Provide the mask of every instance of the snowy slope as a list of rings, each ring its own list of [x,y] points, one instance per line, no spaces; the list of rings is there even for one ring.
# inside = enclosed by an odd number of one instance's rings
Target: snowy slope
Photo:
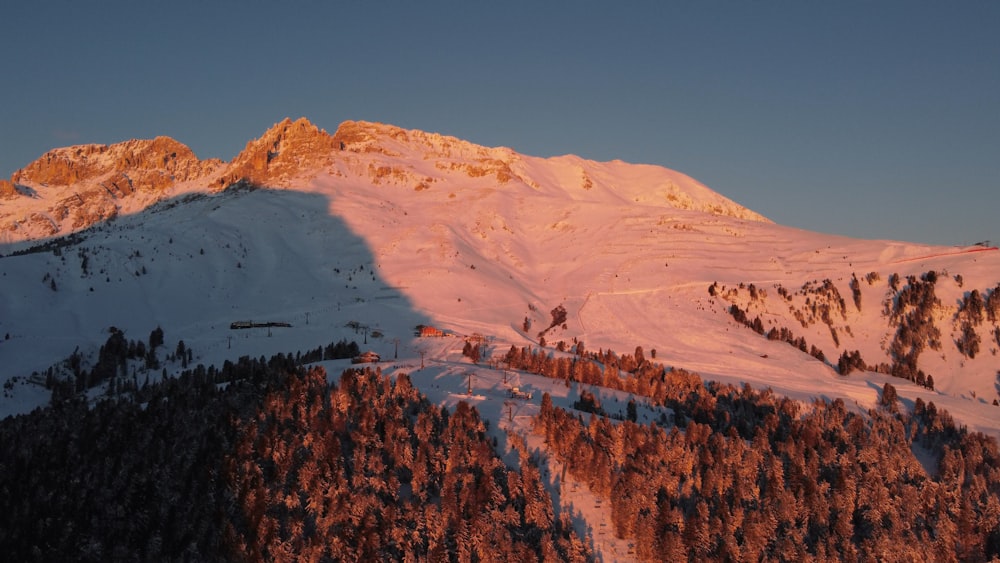
[[[171,142],[54,151],[45,158],[63,163],[53,170],[35,162],[9,184],[17,194],[0,201],[5,244],[0,249],[0,381],[7,382],[0,397],[0,418],[47,404],[50,394],[27,377],[54,368],[76,351],[91,364],[113,325],[139,341],[159,325],[165,332],[165,357],[182,339],[197,363],[218,365],[245,355],[260,356],[308,350],[345,338],[380,353],[387,373],[406,372],[433,402],[447,407],[466,400],[478,407],[510,464],[517,463],[505,430],[524,436],[539,453],[544,478],[559,511],[565,511],[604,561],[631,560],[629,544],[611,534],[609,514],[583,485],[558,477],[560,468],[528,430],[544,391],[563,409],[579,397],[578,385],[474,365],[461,355],[462,338],[414,338],[414,326],[428,323],[454,335],[482,334],[488,338],[490,354],[501,356],[512,344],[537,346],[556,306],[567,309],[566,324],[544,332],[548,347],[561,341],[630,354],[638,345],[660,362],[700,373],[704,378],[769,388],[802,401],[841,398],[856,412],[873,406],[884,383],[893,383],[905,405],[920,397],[950,411],[958,422],[1000,437],[1000,407],[993,406],[1000,363],[991,321],[977,327],[982,349],[973,360],[955,347],[958,305],[974,288],[985,295],[1000,282],[1000,251],[980,247],[954,248],[830,236],[777,225],[682,174],[654,166],[594,162],[571,156],[541,159],[440,135],[363,122],[347,122],[332,137],[303,121],[285,121],[255,140],[231,163],[199,162]],[[887,351],[895,330],[883,313],[891,275],[919,277],[930,269],[937,273],[935,319],[943,345],[920,355],[919,366],[935,378],[935,390],[871,371],[840,376],[834,369],[839,354],[857,349],[870,365],[890,361]],[[826,363],[781,341],[771,341],[735,321],[728,311],[734,303],[767,328],[787,328],[825,353]],[[182,155],[169,182],[150,165],[137,174],[131,162],[159,162],[155,145]],[[628,394],[598,389],[602,403],[612,412],[624,409]],[[291,327],[232,330],[231,322],[288,322]],[[804,290],[822,285],[827,279],[845,305]],[[515,385],[534,394],[532,400],[509,400],[505,389]],[[815,320],[812,305],[835,305],[828,322]],[[133,180],[133,191],[107,189],[123,176]],[[332,378],[349,362],[324,362]],[[160,377],[135,364],[136,378]],[[859,279],[860,308],[851,289],[852,276]],[[643,422],[663,414],[642,406]],[[164,371],[180,372],[180,361],[165,361]],[[72,233],[76,238],[44,239],[43,235]],[[87,156],[87,167],[72,159]]]
[[[412,363],[418,344],[411,331],[420,322],[463,334],[478,332],[493,337],[496,348],[535,343],[557,305],[567,308],[567,324],[545,334],[547,342],[582,340],[588,349],[657,350],[657,361],[699,372],[707,378],[748,382],[802,399],[844,397],[861,408],[872,404],[883,381],[891,381],[905,400],[934,400],[971,427],[997,433],[995,373],[1000,369],[988,323],[981,327],[982,353],[970,360],[957,352],[949,319],[966,291],[992,289],[1000,279],[1000,252],[981,248],[948,248],[830,236],[778,226],[682,174],[659,167],[616,162],[598,163],[571,156],[544,159],[521,155],[509,149],[480,147],[451,137],[362,122],[347,122],[333,136],[287,120],[255,142],[227,168],[220,163],[139,199],[117,198],[117,220],[82,232],[82,240],[61,249],[0,258],[0,337],[1,380],[45,370],[77,348],[94,355],[112,325],[127,330],[127,337],[143,339],[157,325],[164,327],[169,348],[182,339],[206,365],[238,357],[309,349],[343,337],[364,338],[344,325],[352,320],[385,333],[367,344],[390,359],[397,350]],[[941,350],[921,355],[921,368],[935,376],[936,392],[873,372],[838,376],[832,365],[843,351],[857,349],[870,364],[887,361],[886,342],[893,330],[881,313],[890,274],[919,275],[931,269],[949,274],[939,279]],[[778,286],[793,292],[808,282],[830,279],[847,302],[846,312],[834,318],[839,344],[823,322],[803,327],[778,294]],[[782,342],[769,341],[735,322],[726,312],[733,301],[762,319],[766,327],[786,327],[825,352],[826,364]],[[23,411],[46,401],[46,394],[29,385],[18,385],[0,403],[0,415]],[[1,215],[27,214],[47,188],[22,178],[18,184],[36,195],[0,201]],[[259,183],[281,188],[219,190],[218,180],[253,173]],[[238,320],[290,322],[289,329],[232,331],[228,324]],[[861,310],[851,301],[850,278],[878,272],[879,282],[861,282]],[[768,297],[751,303],[740,284],[753,284]],[[708,287],[715,282],[731,291],[728,298],[709,296]],[[38,241],[9,241],[3,255]]]

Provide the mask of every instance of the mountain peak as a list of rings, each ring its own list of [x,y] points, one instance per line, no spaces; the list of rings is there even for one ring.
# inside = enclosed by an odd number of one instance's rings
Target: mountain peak
[[[324,130],[319,128],[303,117],[293,121],[288,117],[270,127],[260,138],[249,141],[241,153],[234,158],[217,182],[222,187],[241,180],[246,180],[256,184],[270,184],[279,183],[303,169],[311,168],[328,162],[332,151],[336,145],[334,139]]]
[[[69,186],[91,180],[97,180],[109,174],[129,172],[130,178],[137,174],[145,179],[135,186],[135,177],[131,182],[135,188],[159,189],[168,183],[187,180],[201,174],[201,163],[189,147],[169,137],[160,136],[150,140],[130,140],[110,145],[89,144],[53,149],[11,176],[11,183],[33,182],[50,186]]]
[[[215,170],[222,162],[215,160],[200,161],[189,147],[169,137],[162,136],[147,140],[134,139],[109,145],[87,144],[53,149],[12,175],[10,181],[0,184],[0,198],[21,202],[2,211],[0,218],[4,223],[5,238],[17,240],[45,237],[81,229],[116,216],[125,208],[141,207],[158,199],[168,189],[178,183],[198,179]],[[126,199],[135,203],[124,204]]]

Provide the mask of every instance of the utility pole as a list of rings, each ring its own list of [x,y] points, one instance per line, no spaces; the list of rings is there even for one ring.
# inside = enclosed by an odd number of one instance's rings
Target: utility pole
[[[306,322],[307,326],[309,323],[309,312],[305,312]]]
[[[394,347],[394,359],[398,359],[398,350],[399,338],[395,338],[393,339]]]
[[[419,352],[421,360],[421,369],[424,369],[425,365],[424,364],[424,360],[426,352],[425,350],[421,349],[420,348]]]
[[[471,396],[472,392],[472,384],[471,386],[472,381],[472,377],[473,373],[471,371],[469,372],[468,373],[468,385],[467,394]]]

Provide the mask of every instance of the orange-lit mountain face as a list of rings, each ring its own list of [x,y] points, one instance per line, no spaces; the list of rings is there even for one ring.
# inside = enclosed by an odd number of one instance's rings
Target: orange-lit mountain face
[[[264,187],[287,188],[327,172],[343,178],[364,177],[373,185],[396,183],[421,191],[446,178],[491,176],[499,186],[521,183],[537,189],[552,179],[532,176],[517,171],[517,163],[527,158],[508,149],[482,147],[455,138],[376,123],[347,121],[332,135],[302,118],[282,121],[251,142],[228,164],[215,159],[199,160],[186,145],[167,137],[127,141],[110,145],[81,145],[55,149],[14,173],[9,181],[0,181],[0,241],[16,242],[71,233],[125,213],[135,213],[161,200],[184,192],[199,191],[212,193],[241,182]],[[645,185],[630,185],[628,191],[647,197],[656,194],[675,207],[699,209],[718,214],[758,220],[765,219],[680,174],[661,168],[635,165],[635,170],[656,169],[662,172]],[[560,178],[559,183],[576,183],[583,191],[599,187],[607,173],[600,164],[579,159],[576,178]],[[415,173],[418,163],[432,160],[436,166],[428,173]],[[622,170],[629,167],[621,163],[606,163]]]
[[[167,137],[158,137],[152,140],[133,140],[111,145],[84,145],[55,149],[13,174],[9,182],[0,183],[0,211],[7,240],[31,239],[75,231],[114,217],[125,209],[131,210],[136,206],[127,202],[153,202],[179,183],[198,180],[222,166],[218,160],[200,161],[188,147]]]

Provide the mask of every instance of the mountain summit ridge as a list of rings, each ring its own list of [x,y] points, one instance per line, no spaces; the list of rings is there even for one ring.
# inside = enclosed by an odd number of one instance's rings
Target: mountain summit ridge
[[[496,185],[521,184],[535,190],[565,190],[572,198],[587,190],[612,190],[618,198],[638,202],[655,198],[665,205],[769,223],[766,218],[722,196],[686,175],[663,167],[614,161],[601,163],[570,155],[546,158],[524,155],[506,147],[486,147],[451,136],[369,121],[344,121],[332,135],[304,118],[280,120],[251,142],[228,163],[217,159],[199,159],[187,145],[165,136],[147,140],[134,139],[109,145],[87,144],[53,149],[14,173],[8,181],[0,181],[0,242],[18,242],[62,235],[81,230],[124,213],[136,213],[161,200],[192,191],[213,193],[242,182],[270,188],[292,188],[325,173],[353,182],[360,179],[373,186],[396,182],[420,191],[449,178],[490,178]]]

